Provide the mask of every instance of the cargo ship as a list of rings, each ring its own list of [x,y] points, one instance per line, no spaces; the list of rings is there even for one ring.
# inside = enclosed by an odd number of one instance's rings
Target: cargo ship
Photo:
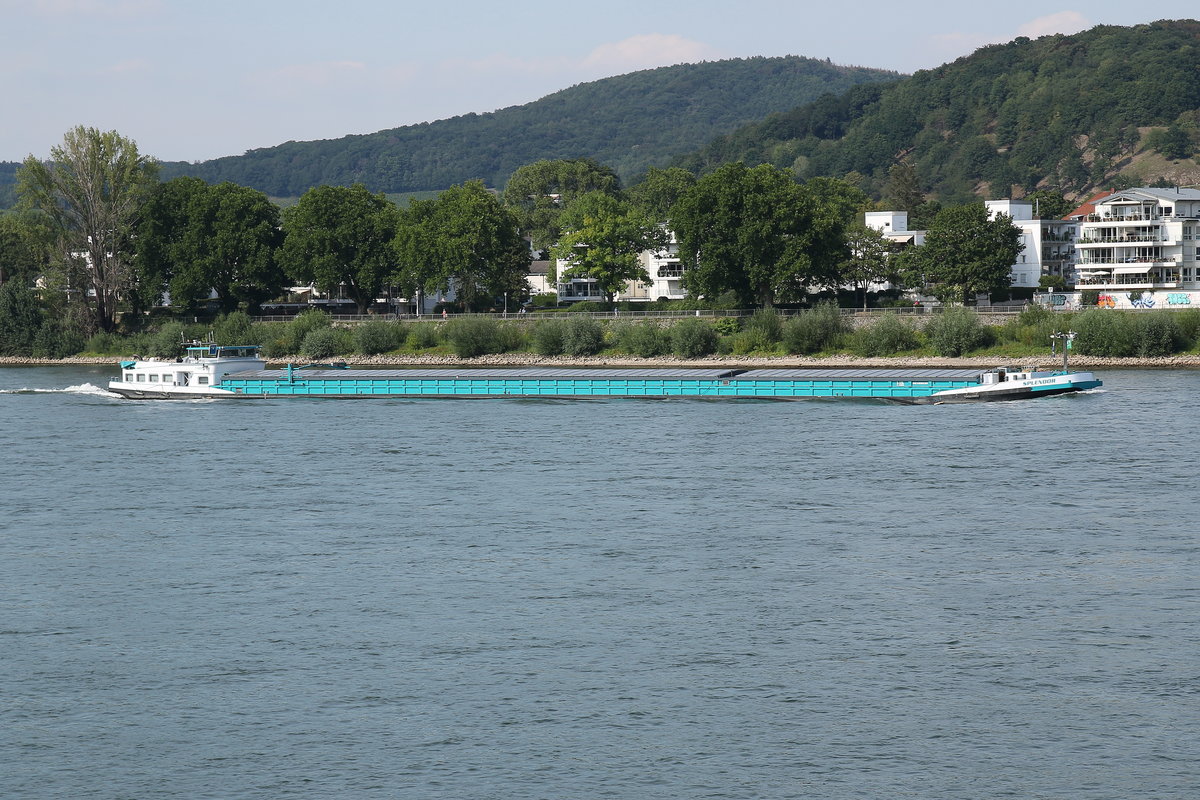
[[[376,369],[349,369],[344,365],[318,364],[269,369],[255,347],[192,343],[180,359],[138,359],[121,362],[121,375],[108,383],[108,390],[129,399],[273,398],[278,397],[359,398],[372,397],[482,398],[501,397],[534,398],[674,397],[792,399],[805,398],[872,398],[914,404],[1026,399],[1082,391],[1103,385],[1091,372],[1041,371],[1032,368],[954,369],[818,369],[664,368],[564,368],[555,367]]]

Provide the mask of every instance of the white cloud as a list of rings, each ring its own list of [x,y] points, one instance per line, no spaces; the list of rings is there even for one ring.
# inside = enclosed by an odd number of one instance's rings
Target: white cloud
[[[721,58],[721,54],[709,45],[684,38],[677,34],[640,34],[617,42],[602,44],[591,51],[582,61],[582,67],[622,72]]]
[[[1063,11],[1035,19],[1022,25],[1018,29],[1018,35],[1033,38],[1054,34],[1073,34],[1091,27],[1091,23],[1080,13],[1076,11]]]

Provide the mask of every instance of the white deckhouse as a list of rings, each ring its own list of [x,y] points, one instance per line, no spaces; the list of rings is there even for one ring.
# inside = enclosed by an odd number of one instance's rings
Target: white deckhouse
[[[1077,243],[1077,289],[1102,291],[1100,304],[1111,307],[1175,307],[1192,305],[1193,293],[1200,291],[1200,267],[1197,263],[1196,244],[1200,234],[1200,189],[1177,189],[1134,188],[1117,192],[1095,202],[1095,211],[1079,217],[1080,231]]]

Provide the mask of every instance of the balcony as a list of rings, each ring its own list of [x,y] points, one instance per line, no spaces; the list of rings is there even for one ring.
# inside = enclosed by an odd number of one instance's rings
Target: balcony
[[[1148,242],[1155,243],[1162,243],[1170,241],[1170,237],[1160,232],[1149,232],[1145,233],[1125,233],[1113,235],[1083,235],[1078,240],[1078,244],[1082,245],[1097,244],[1107,244],[1144,243]]]

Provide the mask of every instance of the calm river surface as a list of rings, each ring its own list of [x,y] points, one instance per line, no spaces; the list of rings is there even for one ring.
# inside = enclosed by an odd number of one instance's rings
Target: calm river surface
[[[121,401],[99,391],[113,368],[0,368],[0,798],[473,798],[496,800],[623,798],[1180,798],[1200,797],[1200,550],[1196,411],[1200,372],[1105,371],[1103,391],[1020,403],[913,407],[860,402],[401,400]]]

